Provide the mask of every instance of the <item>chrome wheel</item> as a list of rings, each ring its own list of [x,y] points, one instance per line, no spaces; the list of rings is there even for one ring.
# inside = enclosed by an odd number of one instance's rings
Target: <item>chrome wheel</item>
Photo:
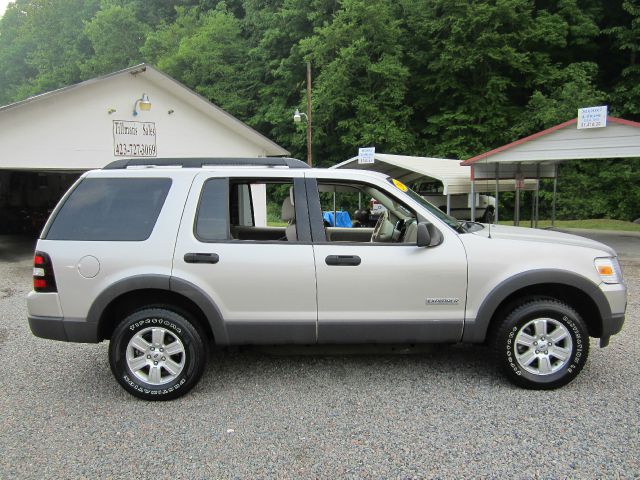
[[[135,377],[150,385],[164,385],[176,379],[184,369],[186,356],[184,346],[181,340],[170,331],[161,327],[149,327],[140,331],[133,336],[128,343],[126,351],[126,360],[128,368]]]
[[[526,323],[518,332],[515,338],[514,349],[515,357],[519,365],[527,372],[537,375],[549,375],[555,373],[567,364],[573,351],[573,343],[571,335],[567,327],[559,321],[551,318],[537,318]]]

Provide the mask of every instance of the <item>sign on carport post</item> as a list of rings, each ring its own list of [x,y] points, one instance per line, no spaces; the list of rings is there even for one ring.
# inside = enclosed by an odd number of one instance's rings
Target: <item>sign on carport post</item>
[[[607,126],[607,106],[598,106],[594,107],[584,108],[578,110],[578,114],[577,129],[600,128]]]
[[[373,164],[375,160],[375,147],[367,147],[365,148],[359,148],[358,160],[358,164]]]

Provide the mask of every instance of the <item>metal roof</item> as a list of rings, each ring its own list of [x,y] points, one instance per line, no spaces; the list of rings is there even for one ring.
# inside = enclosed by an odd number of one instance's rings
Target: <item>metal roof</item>
[[[372,170],[384,173],[408,184],[429,178],[442,182],[444,188],[443,195],[471,193],[471,167],[461,165],[459,160],[428,157],[409,156],[375,153],[375,164],[359,164],[357,156],[330,168],[347,168]],[[492,180],[475,180],[475,192],[495,192],[496,182]],[[504,179],[499,182],[500,191],[515,191],[515,181],[511,179]],[[528,179],[525,183],[525,190],[534,190],[536,182]]]
[[[615,117],[607,116],[607,127],[598,128],[576,129],[577,117],[565,122],[468,159],[461,165],[474,165],[490,163],[519,163],[523,164],[544,163],[549,164],[573,159],[618,158],[640,157],[640,123]]]

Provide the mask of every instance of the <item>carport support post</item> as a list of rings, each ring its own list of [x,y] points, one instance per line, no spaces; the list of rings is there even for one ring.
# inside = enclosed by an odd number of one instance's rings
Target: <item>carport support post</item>
[[[556,214],[556,202],[557,188],[558,168],[558,164],[556,163],[554,167],[554,181],[553,186],[552,209],[552,217],[551,226],[553,227],[555,226]]]
[[[471,169],[471,184],[470,188],[471,212],[471,217],[470,219],[473,223],[475,220],[475,179],[474,168],[472,164]]]
[[[530,229],[534,227],[535,218],[534,220],[535,214],[535,191],[532,191],[531,196],[531,210]]]
[[[496,181],[495,202],[494,223],[498,225],[499,217],[499,163],[496,163],[495,171]]]
[[[518,181],[520,170],[520,164],[518,164],[515,181],[516,181],[515,195],[514,210],[514,226],[519,226],[520,204],[520,190]]]
[[[451,205],[451,195],[448,193],[447,192],[446,199],[446,211],[447,215],[450,215]]]
[[[535,228],[538,228],[539,216],[539,193],[540,171],[540,164],[538,163],[536,167],[536,177],[535,200]]]
[[[334,215],[333,220],[333,226],[336,227],[337,225],[337,221],[336,202],[336,189],[334,186],[333,199],[333,211]]]

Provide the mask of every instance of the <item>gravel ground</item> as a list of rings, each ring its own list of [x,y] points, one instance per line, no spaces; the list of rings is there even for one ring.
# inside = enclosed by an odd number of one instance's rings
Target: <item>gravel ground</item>
[[[213,354],[203,379],[188,396],[169,403],[147,403],[129,396],[113,379],[107,363],[107,344],[85,345],[41,340],[31,335],[26,320],[25,296],[30,288],[30,260],[27,255],[8,255],[0,253],[0,478],[148,478],[154,475],[176,478],[554,478],[640,478],[640,377],[637,364],[640,353],[640,261],[633,257],[622,262],[630,292],[627,321],[622,333],[612,338],[610,347],[600,350],[592,340],[590,360],[574,383],[553,392],[530,392],[513,387],[489,369],[486,348],[467,346],[416,349],[408,353],[387,348],[326,349],[303,354],[304,349],[253,349]]]

